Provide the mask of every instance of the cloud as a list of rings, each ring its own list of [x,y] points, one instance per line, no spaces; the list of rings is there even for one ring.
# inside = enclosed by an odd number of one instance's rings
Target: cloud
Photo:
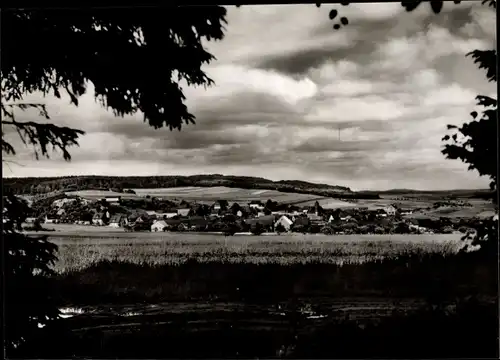
[[[469,113],[475,108],[475,95],[496,93],[496,89],[464,54],[476,48],[492,48],[491,13],[477,2],[467,2],[460,5],[445,4],[442,15],[433,15],[426,3],[412,13],[406,13],[400,4],[355,4],[339,8],[340,15],[349,17],[349,25],[334,32],[327,12],[338,5],[325,5],[318,9],[313,5],[245,6],[228,8],[227,36],[223,41],[204,45],[219,59],[203,69],[215,82],[215,86],[205,89],[182,85],[189,111],[196,115],[196,125],[186,125],[181,132],[152,128],[142,121],[142,115],[115,117],[94,102],[92,84],[77,108],[69,105],[69,99],[42,98],[35,93],[28,100],[46,102],[54,124],[84,129],[87,133],[80,141],[80,148],[72,148],[73,161],[67,164],[54,154],[51,159],[35,162],[29,151],[23,149],[14,132],[8,135],[20,150],[15,160],[26,166],[3,170],[12,175],[50,175],[73,174],[140,175],[217,173],[258,176],[274,179],[297,179],[343,185],[356,189],[417,188],[425,189],[486,187],[489,180],[480,177],[458,161],[447,160],[441,153],[441,141],[448,123],[458,125],[470,119]],[[33,112],[18,113],[19,120],[43,121]]]

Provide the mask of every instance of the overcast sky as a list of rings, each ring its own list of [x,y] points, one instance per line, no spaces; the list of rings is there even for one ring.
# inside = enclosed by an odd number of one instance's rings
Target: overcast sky
[[[446,160],[440,151],[447,124],[460,124],[469,120],[477,94],[496,96],[496,85],[486,81],[485,74],[464,54],[475,49],[495,48],[495,12],[475,2],[446,3],[440,16],[432,14],[427,3],[412,13],[406,13],[399,3],[353,4],[339,9],[351,24],[335,32],[327,14],[334,5],[288,5],[228,7],[226,38],[219,43],[207,42],[206,46],[218,59],[204,69],[217,85],[209,89],[184,87],[188,108],[197,117],[197,124],[185,126],[181,132],[165,129],[155,130],[142,122],[141,116],[117,118],[94,102],[92,86],[78,108],[69,105],[69,99],[43,98],[54,123],[84,129],[87,133],[80,141],[80,148],[71,148],[72,162],[65,163],[60,154],[52,153],[50,160],[35,161],[30,149],[24,149],[16,137],[9,137],[17,148],[16,164],[3,165],[4,176],[119,175],[188,175],[206,173],[259,176],[275,180],[294,179],[348,186],[354,189],[416,188],[421,189],[487,188],[489,180],[467,170],[467,166],[459,161]],[[41,121],[34,113],[18,114],[18,120]]]

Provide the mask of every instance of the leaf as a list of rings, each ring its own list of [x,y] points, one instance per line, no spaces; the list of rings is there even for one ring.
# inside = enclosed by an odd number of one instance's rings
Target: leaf
[[[449,130],[451,129],[455,129],[458,127],[454,125],[447,125],[447,129]]]
[[[476,118],[478,114],[476,111],[474,111],[469,114],[474,118]]]
[[[451,138],[450,137],[449,135],[445,135],[442,139],[442,141],[447,141]]]
[[[345,17],[341,17],[341,18],[340,20],[343,25],[348,25],[348,19]]]
[[[321,5],[321,3],[316,3],[316,7],[318,7],[318,9]]]
[[[340,25],[339,24],[335,24],[334,23],[333,28],[336,30],[340,29]]]
[[[430,4],[432,9],[435,14],[439,14],[441,12],[443,5],[443,1],[439,1],[433,0],[429,2],[431,3]]]
[[[338,11],[336,9],[332,9],[329,14],[329,18],[332,20],[336,18],[335,17],[338,15]]]
[[[401,4],[406,10],[406,11],[410,12],[414,10],[419,6],[422,1],[402,1]]]
[[[343,6],[348,6],[349,4],[350,3],[346,1],[342,1],[339,3]]]

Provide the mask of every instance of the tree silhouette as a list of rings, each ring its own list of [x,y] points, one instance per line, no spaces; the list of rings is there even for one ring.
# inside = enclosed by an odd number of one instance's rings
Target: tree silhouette
[[[15,156],[17,150],[6,140],[5,133],[7,127],[13,128],[26,146],[32,146],[37,159],[41,156],[49,157],[50,149],[61,150],[64,160],[72,159],[67,147],[78,145],[79,136],[86,134],[81,130],[44,123],[17,121],[15,110],[36,109],[46,120],[50,117],[44,104],[24,102],[25,95],[36,92],[60,98],[62,92],[67,93],[73,105],[78,106],[80,97],[86,93],[89,81],[94,85],[94,99],[118,116],[142,113],[145,122],[156,129],[164,127],[181,130],[183,124],[195,123],[195,118],[187,109],[181,85],[182,80],[189,86],[209,86],[214,83],[201,69],[201,65],[209,63],[216,58],[203,48],[202,40],[219,40],[223,39],[226,10],[219,6],[187,7],[176,6],[160,8],[58,9],[45,10],[3,9],[1,38],[2,50],[1,75],[2,153]],[[11,357],[42,326],[59,317],[57,307],[51,296],[48,275],[52,274],[50,266],[56,259],[57,246],[48,242],[46,236],[30,237],[20,232],[28,210],[26,204],[12,194],[3,198],[3,217],[4,223],[2,249],[5,259],[5,314],[6,354]]]

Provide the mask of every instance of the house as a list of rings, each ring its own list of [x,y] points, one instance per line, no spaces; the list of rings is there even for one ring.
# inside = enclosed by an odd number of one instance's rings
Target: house
[[[265,212],[260,211],[257,213],[257,217],[261,217],[266,216]]]
[[[166,219],[162,221],[165,222],[166,226],[165,226],[164,230],[167,229],[177,228],[181,223],[181,221],[180,219],[176,219],[168,218],[170,219]]]
[[[335,221],[335,217],[332,215],[331,214],[328,218],[328,222],[331,223]]]
[[[282,215],[276,222],[274,225],[274,229],[275,228],[279,225],[281,225],[287,230],[285,231],[289,231],[294,222],[291,219],[284,215]]]
[[[202,231],[203,231],[207,228],[209,221],[203,217],[201,216],[194,216],[189,219],[189,226],[191,230]]]
[[[212,205],[212,209],[215,211],[219,211],[221,208],[221,206],[219,201],[217,201],[213,204]]]
[[[45,217],[45,221],[43,222],[48,223],[57,223],[58,221],[58,219],[52,216],[46,215]]]
[[[188,216],[191,210],[190,208],[181,208],[183,209],[179,209],[178,208],[177,213],[179,216],[184,216],[182,217]]]
[[[236,213],[236,216],[240,217],[244,217],[242,216],[244,215],[242,210],[238,210]]]
[[[409,215],[413,213],[413,210],[412,209],[408,209],[400,208],[399,211],[400,214],[403,215]]]
[[[106,214],[101,212],[99,212],[93,215],[92,224],[95,225],[101,226],[105,225],[106,218]]]
[[[62,198],[64,199],[59,199],[54,201],[52,204],[53,207],[57,207],[60,208],[65,205],[68,204],[76,202],[77,199],[75,198]]]
[[[299,226],[308,226],[310,225],[310,221],[308,217],[303,216],[299,216],[295,218],[295,220],[294,225]]]
[[[396,208],[394,206],[390,205],[385,207],[383,208],[385,209],[383,209],[385,213],[389,216],[395,216],[396,214]]]
[[[154,222],[151,226],[151,231],[154,232],[161,232],[168,228],[166,221],[162,220],[161,220]]]
[[[162,214],[163,215],[163,219],[168,219],[178,216],[178,213],[176,212],[167,212]]]
[[[274,225],[275,219],[273,215],[267,215],[260,217],[251,219],[247,219],[246,218],[245,223],[251,226],[255,226],[257,223],[263,226],[266,230],[270,231],[274,231]]]
[[[341,215],[340,220],[346,222],[352,220],[353,217],[351,215],[345,215],[347,216],[342,216]]]
[[[316,222],[323,221],[323,220],[322,216],[318,215],[314,213],[309,213],[308,215],[307,213],[307,218],[312,222]]]
[[[123,227],[123,226],[128,224],[128,220],[125,214],[116,214],[111,217],[109,224],[110,227]]]
[[[253,209],[262,210],[265,208],[261,202],[262,201],[253,201],[249,202],[249,207]]]
[[[27,217],[25,220],[26,223],[34,223],[36,220],[36,218],[34,217]]]
[[[120,203],[121,197],[119,196],[117,197],[105,197],[104,199],[108,204],[113,205],[119,205]]]

